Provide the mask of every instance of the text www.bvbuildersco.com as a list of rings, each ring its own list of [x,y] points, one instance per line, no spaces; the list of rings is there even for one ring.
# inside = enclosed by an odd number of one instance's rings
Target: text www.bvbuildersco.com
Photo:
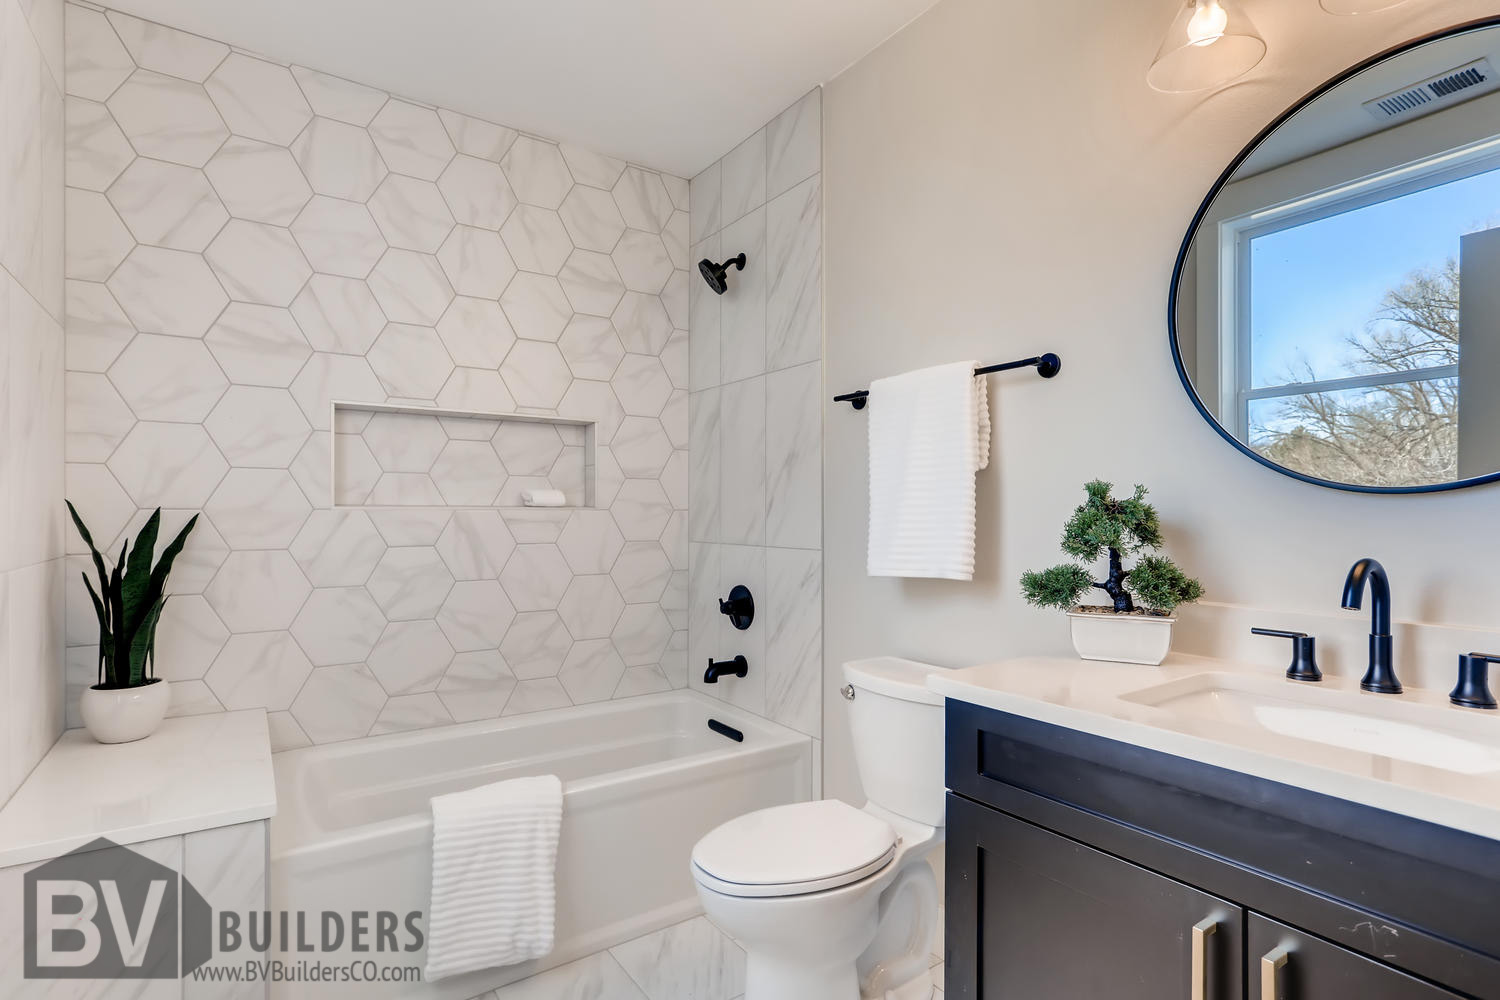
[[[420,982],[422,970],[420,966],[388,966],[369,960],[337,964],[302,959],[294,962],[275,960],[254,960],[234,965],[207,965],[194,970],[190,974],[193,980],[214,982],[374,983],[379,982]]]

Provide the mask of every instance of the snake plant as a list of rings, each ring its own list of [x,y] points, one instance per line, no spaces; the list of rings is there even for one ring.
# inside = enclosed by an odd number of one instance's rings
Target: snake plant
[[[108,569],[89,532],[71,501],[65,501],[75,526],[89,548],[98,578],[97,591],[86,572],[82,574],[99,621],[98,687],[102,689],[132,688],[154,683],[154,649],[156,631],[168,597],[164,589],[171,569],[197,519],[196,514],[167,546],[153,567],[152,563],[162,512],[157,507],[133,542],[126,540],[112,571]]]

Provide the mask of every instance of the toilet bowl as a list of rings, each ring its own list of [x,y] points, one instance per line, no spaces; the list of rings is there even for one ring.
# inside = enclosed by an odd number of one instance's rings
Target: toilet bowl
[[[938,887],[926,856],[943,841],[942,699],[926,690],[924,677],[936,667],[885,657],[844,665],[856,760],[870,801],[860,810],[837,799],[799,803],[751,812],[725,823],[702,838],[693,850],[692,871],[707,917],[742,946],[747,954],[746,1000],[927,1000],[934,994],[928,959],[938,914]]]

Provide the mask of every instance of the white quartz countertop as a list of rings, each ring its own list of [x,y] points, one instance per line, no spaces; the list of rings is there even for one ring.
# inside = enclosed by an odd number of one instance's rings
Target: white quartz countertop
[[[100,837],[126,844],[267,818],[276,812],[276,797],[268,728],[263,709],[166,719],[156,733],[142,741],[112,745],[99,744],[84,730],[67,730],[0,812],[0,868],[53,858]]]
[[[1279,672],[1211,658],[1172,654],[1160,667],[1064,658],[1021,658],[962,669],[938,671],[928,677],[927,688],[949,698],[1244,773],[1500,840],[1500,725],[1500,714],[1450,706],[1445,692],[1408,688],[1401,696],[1361,693],[1356,680],[1329,676],[1318,685],[1286,680]],[[1477,750],[1465,772],[1341,746],[1266,728],[1228,712],[1181,712],[1131,699],[1139,691],[1205,674],[1248,678],[1247,682],[1317,710],[1337,701],[1340,712],[1352,703],[1376,715],[1410,713],[1414,706],[1428,706],[1444,737],[1471,742]]]

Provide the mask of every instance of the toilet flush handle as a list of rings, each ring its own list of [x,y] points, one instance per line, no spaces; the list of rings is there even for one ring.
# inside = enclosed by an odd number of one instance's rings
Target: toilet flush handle
[[[855,687],[851,684],[845,684],[840,688],[840,692],[845,700],[852,701],[855,699]]]

